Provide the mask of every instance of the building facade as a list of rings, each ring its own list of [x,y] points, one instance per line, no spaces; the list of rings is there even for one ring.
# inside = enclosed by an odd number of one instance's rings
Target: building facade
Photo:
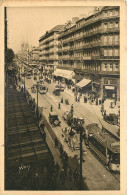
[[[76,82],[80,81],[84,78],[92,80],[92,90],[97,91],[100,97],[114,98],[119,101],[120,97],[120,8],[117,6],[107,6],[86,18],[83,18],[77,21],[76,24],[64,30],[59,36],[58,41],[59,39],[58,62],[58,67],[62,69],[71,70],[75,70],[75,78]]]
[[[29,65],[35,67],[39,66],[40,60],[39,62],[39,57],[40,49],[37,47],[32,47],[31,51],[29,51]]]
[[[44,67],[42,68],[46,71],[51,72],[49,71],[54,71],[55,69],[58,65],[58,36],[60,32],[61,31],[62,31],[65,25],[58,25],[56,26],[48,32],[46,32],[41,38],[40,36],[39,43],[39,48],[40,50],[39,55],[40,65]]]

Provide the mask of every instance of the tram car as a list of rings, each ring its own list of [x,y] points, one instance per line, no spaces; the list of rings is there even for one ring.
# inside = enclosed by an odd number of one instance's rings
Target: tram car
[[[90,149],[98,158],[99,160],[105,164],[110,171],[119,172],[120,172],[120,141],[119,141],[114,137],[109,134],[110,133],[104,132],[98,127],[98,124],[89,124],[89,125],[85,127],[85,143]]]

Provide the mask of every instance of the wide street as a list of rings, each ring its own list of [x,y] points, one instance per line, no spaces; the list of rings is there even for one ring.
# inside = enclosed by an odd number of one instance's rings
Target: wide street
[[[53,152],[56,159],[54,160],[58,161],[59,155],[54,145],[53,144],[53,140],[56,138],[53,136],[56,136],[61,144],[62,144],[64,151],[66,151],[68,155],[70,162],[70,163],[73,167],[73,162],[79,166],[79,159],[80,155],[79,150],[72,151],[66,142],[64,142],[64,138],[62,136],[62,128],[68,127],[67,126],[67,125],[62,118],[62,114],[66,111],[70,111],[71,107],[72,103],[73,104],[74,110],[74,115],[85,119],[85,123],[86,125],[92,123],[98,123],[99,126],[102,127],[102,124],[107,128],[111,129],[114,133],[115,134],[116,134],[118,127],[116,126],[111,125],[105,122],[102,118],[102,116],[100,110],[100,106],[92,105],[88,103],[83,103],[83,101],[79,102],[76,102],[74,98],[74,94],[70,90],[66,88],[61,94],[60,96],[54,96],[52,92],[54,88],[57,83],[53,83],[53,80],[51,84],[45,83],[45,85],[48,89],[48,92],[45,94],[38,94],[38,106],[44,108],[42,112],[47,122],[48,121],[49,121],[48,117],[49,115],[51,104],[53,107],[53,111],[55,111],[58,115],[61,122],[61,127],[53,127],[49,124],[52,131],[47,128],[46,133],[48,137],[48,143],[51,150]],[[90,150],[86,148],[86,147],[83,141],[83,148],[85,152],[83,154],[83,159],[85,160],[83,163],[83,179],[84,181],[87,185],[89,190],[119,190],[120,188],[120,175],[118,174],[113,174],[106,169],[94,156],[90,151]],[[35,93],[31,93],[31,86],[37,82],[33,79],[32,75],[30,80],[25,78],[25,84],[26,88],[31,94],[34,99],[35,97],[35,102],[37,102],[37,94]],[[61,97],[63,97],[63,105],[61,102],[61,107],[62,108],[58,109],[58,105],[61,101]],[[65,105],[65,99],[69,99],[69,105]]]

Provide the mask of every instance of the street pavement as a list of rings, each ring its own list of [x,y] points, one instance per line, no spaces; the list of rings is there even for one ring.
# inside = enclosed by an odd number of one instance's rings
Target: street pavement
[[[50,148],[54,154],[55,160],[56,161],[60,163],[59,152],[59,150],[52,146],[55,138],[54,135],[57,137],[60,143],[63,147],[64,151],[66,151],[68,155],[70,161],[70,165],[73,166],[74,161],[77,167],[77,164],[79,167],[79,159],[80,155],[79,150],[72,151],[72,150],[64,140],[62,136],[62,128],[64,128],[68,125],[63,121],[62,116],[63,112],[67,110],[70,110],[71,106],[72,103],[74,107],[74,114],[79,117],[84,117],[85,119],[85,124],[96,123],[104,123],[115,131],[117,130],[117,127],[106,123],[104,120],[103,122],[102,116],[100,110],[100,106],[92,105],[88,103],[84,104],[83,102],[75,102],[74,98],[74,94],[68,89],[65,89],[65,91],[61,93],[60,97],[56,96],[54,96],[52,92],[53,92],[54,86],[56,85],[55,83],[49,84],[45,83],[46,87],[48,87],[48,90],[47,94],[38,94],[38,101],[39,107],[43,107],[43,114],[48,122],[48,119],[51,103],[53,107],[53,110],[58,113],[59,118],[61,121],[61,127],[51,127],[50,123],[49,125],[52,130],[54,134],[49,135],[48,129],[46,135],[48,135],[50,141],[48,141]],[[86,147],[84,143],[83,144],[83,150],[85,151],[83,155],[84,162],[83,165],[83,177],[84,181],[87,185],[89,190],[119,190],[120,188],[120,184],[118,180],[116,180],[114,176],[100,163]],[[26,88],[27,88],[30,93],[31,93],[31,86],[37,82],[33,78],[29,79],[25,79]],[[61,105],[61,109],[58,109],[58,103],[60,102],[61,98],[62,96],[64,100],[64,103]],[[37,101],[37,94],[35,93],[36,94],[31,94],[33,98]],[[66,99],[68,99],[70,104],[68,105],[65,104],[65,98]]]

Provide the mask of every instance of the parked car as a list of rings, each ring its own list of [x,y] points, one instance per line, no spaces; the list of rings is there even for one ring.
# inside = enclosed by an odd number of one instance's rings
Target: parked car
[[[33,85],[31,88],[31,92],[34,93],[36,93],[37,90],[36,85]]]
[[[105,117],[105,121],[111,124],[116,125],[118,124],[118,115],[111,113],[113,114],[106,115]]]
[[[60,94],[60,89],[59,88],[55,88],[53,92],[54,95],[59,96]]]
[[[37,80],[37,78],[38,77],[34,76],[34,80]]]
[[[45,86],[44,85],[40,85],[39,88],[39,93],[42,94],[46,94],[47,91]]]
[[[44,81],[45,80],[41,79],[39,80],[40,84],[44,84]]]
[[[65,87],[62,85],[56,85],[55,88],[59,88],[61,90],[59,91],[64,91]]]
[[[27,79],[31,79],[31,78],[30,74],[26,76]]]
[[[60,126],[61,125],[61,121],[59,120],[58,115],[54,112],[50,112],[49,115],[49,121],[51,125],[55,127],[56,126]]]

